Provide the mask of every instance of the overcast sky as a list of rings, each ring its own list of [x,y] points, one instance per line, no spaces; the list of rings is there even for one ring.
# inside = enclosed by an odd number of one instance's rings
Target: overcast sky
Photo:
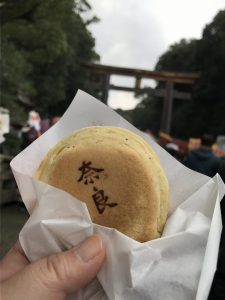
[[[203,30],[206,24],[210,23],[218,11],[225,8],[225,4],[224,0],[124,0],[88,0],[92,7],[92,13],[99,17],[100,22],[90,25],[89,28],[96,40],[96,50],[100,55],[102,64],[151,70],[153,70],[159,58],[168,48],[172,44],[183,38],[200,38]],[[137,102],[132,93],[112,91],[109,96],[109,105],[114,108],[118,108],[129,109],[134,107]],[[134,79],[117,76],[113,76],[110,82],[119,85],[130,86],[134,85]],[[153,83],[145,81],[141,85],[148,85]]]

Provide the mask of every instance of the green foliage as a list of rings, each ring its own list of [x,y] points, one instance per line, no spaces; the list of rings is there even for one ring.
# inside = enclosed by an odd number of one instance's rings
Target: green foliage
[[[26,106],[21,107],[21,99],[28,99],[29,107],[37,110],[44,116],[58,114],[62,114],[68,106],[78,88],[83,88],[87,75],[80,66],[80,61],[88,61],[97,60],[98,56],[94,50],[95,42],[84,21],[80,16],[80,12],[88,10],[91,8],[87,1],[61,0],[47,0],[43,1],[35,0],[9,0],[0,2],[2,45],[2,58],[1,62],[2,72],[2,105],[11,110],[11,115],[15,118],[15,111],[20,108],[19,115],[23,118],[28,107]]]
[[[175,99],[174,101],[172,127],[172,135],[184,138],[191,136],[199,136],[206,132],[216,135],[225,133],[225,120],[224,116],[225,108],[225,81],[224,77],[225,71],[225,10],[218,13],[212,22],[205,27],[202,38],[198,40],[183,40],[169,47],[168,51],[161,56],[156,66],[156,71],[187,72],[200,72],[200,78],[193,87],[189,85],[176,84],[175,89],[181,91],[191,92],[194,100],[190,101]],[[148,96],[143,99],[142,107],[138,106],[135,110],[134,114],[135,116],[134,121],[138,127],[147,126],[150,130],[152,125],[156,130],[160,130],[160,116],[162,109],[162,102],[156,100],[160,98]],[[163,84],[158,84],[157,88],[162,88]],[[142,120],[139,115],[143,116]]]
[[[203,107],[207,109],[207,113],[205,113],[205,119],[211,129],[212,133],[217,133],[224,134],[225,130],[224,114],[225,104],[225,81],[224,77],[225,71],[225,10],[219,12],[211,23],[204,29],[199,51],[199,59],[201,59],[201,67],[202,76],[196,88],[195,97],[199,110]]]
[[[194,39],[190,40],[182,39],[180,42],[170,46],[169,50],[160,57],[155,69],[158,71],[169,71],[174,72],[172,71],[181,72],[191,72],[198,71],[199,67],[196,60],[197,50],[198,52],[199,41]]]
[[[26,114],[24,110],[21,106],[17,98],[18,98],[20,94],[28,95],[34,95],[35,92],[32,81],[28,77],[32,69],[31,65],[27,61],[24,56],[22,52],[17,51],[15,45],[4,36],[1,41],[2,60],[1,61],[1,106],[8,108],[11,112],[16,111],[14,118],[15,122],[21,122],[26,118]]]

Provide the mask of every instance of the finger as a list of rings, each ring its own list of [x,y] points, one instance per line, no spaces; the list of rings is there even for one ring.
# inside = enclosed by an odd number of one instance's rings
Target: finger
[[[19,239],[15,244],[8,252],[0,262],[0,282],[10,277],[14,274],[21,270],[30,263],[26,256],[20,244]]]
[[[2,290],[8,297],[8,299],[13,299],[14,291],[19,290],[22,294],[26,293],[27,299],[37,300],[44,299],[64,299],[67,294],[74,292],[83,287],[95,277],[99,270],[104,260],[105,255],[105,251],[100,238],[98,235],[95,235],[85,241],[78,247],[72,249],[61,253],[52,255],[28,266],[10,279],[5,282]],[[11,285],[14,289],[9,289]],[[17,300],[18,298],[18,292],[17,294]]]
[[[99,235],[95,235],[85,241],[77,247],[66,252],[53,255],[44,259],[41,263],[37,265],[40,275],[44,274],[48,274],[48,283],[49,287],[53,287],[57,286],[59,290],[63,290],[67,293],[76,291],[85,285],[89,282],[95,277],[101,266],[103,262],[105,255],[105,250],[103,246],[102,241]],[[42,278],[40,276],[40,281]]]

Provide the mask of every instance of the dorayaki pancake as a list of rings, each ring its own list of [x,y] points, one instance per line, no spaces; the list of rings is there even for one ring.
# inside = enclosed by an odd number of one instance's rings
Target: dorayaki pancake
[[[78,199],[85,202],[89,211],[93,223],[117,229],[128,236],[140,242],[146,241],[160,237],[167,218],[168,210],[168,197],[169,191],[167,179],[156,155],[147,142],[136,134],[124,128],[105,126],[94,126],[78,130],[62,140],[51,149],[43,160],[35,174],[35,178],[61,189],[71,194]]]

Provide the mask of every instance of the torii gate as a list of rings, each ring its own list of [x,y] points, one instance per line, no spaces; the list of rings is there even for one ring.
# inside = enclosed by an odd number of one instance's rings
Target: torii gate
[[[198,73],[183,73],[165,72],[151,71],[138,69],[118,67],[97,64],[91,63],[83,63],[82,66],[86,69],[95,74],[99,74],[103,77],[102,88],[103,95],[102,96],[102,101],[107,104],[109,90],[116,90],[134,92],[139,95],[145,93],[153,95],[160,96],[164,97],[161,124],[161,130],[169,135],[171,128],[171,124],[173,103],[173,99],[178,98],[176,99],[189,100],[192,98],[190,93],[179,92],[174,89],[174,83],[192,84],[199,78],[200,74]],[[132,88],[128,87],[114,85],[110,84],[110,75],[117,75],[135,77],[135,87]],[[155,90],[147,88],[141,88],[141,79],[145,78],[152,79],[165,82],[166,90]]]

